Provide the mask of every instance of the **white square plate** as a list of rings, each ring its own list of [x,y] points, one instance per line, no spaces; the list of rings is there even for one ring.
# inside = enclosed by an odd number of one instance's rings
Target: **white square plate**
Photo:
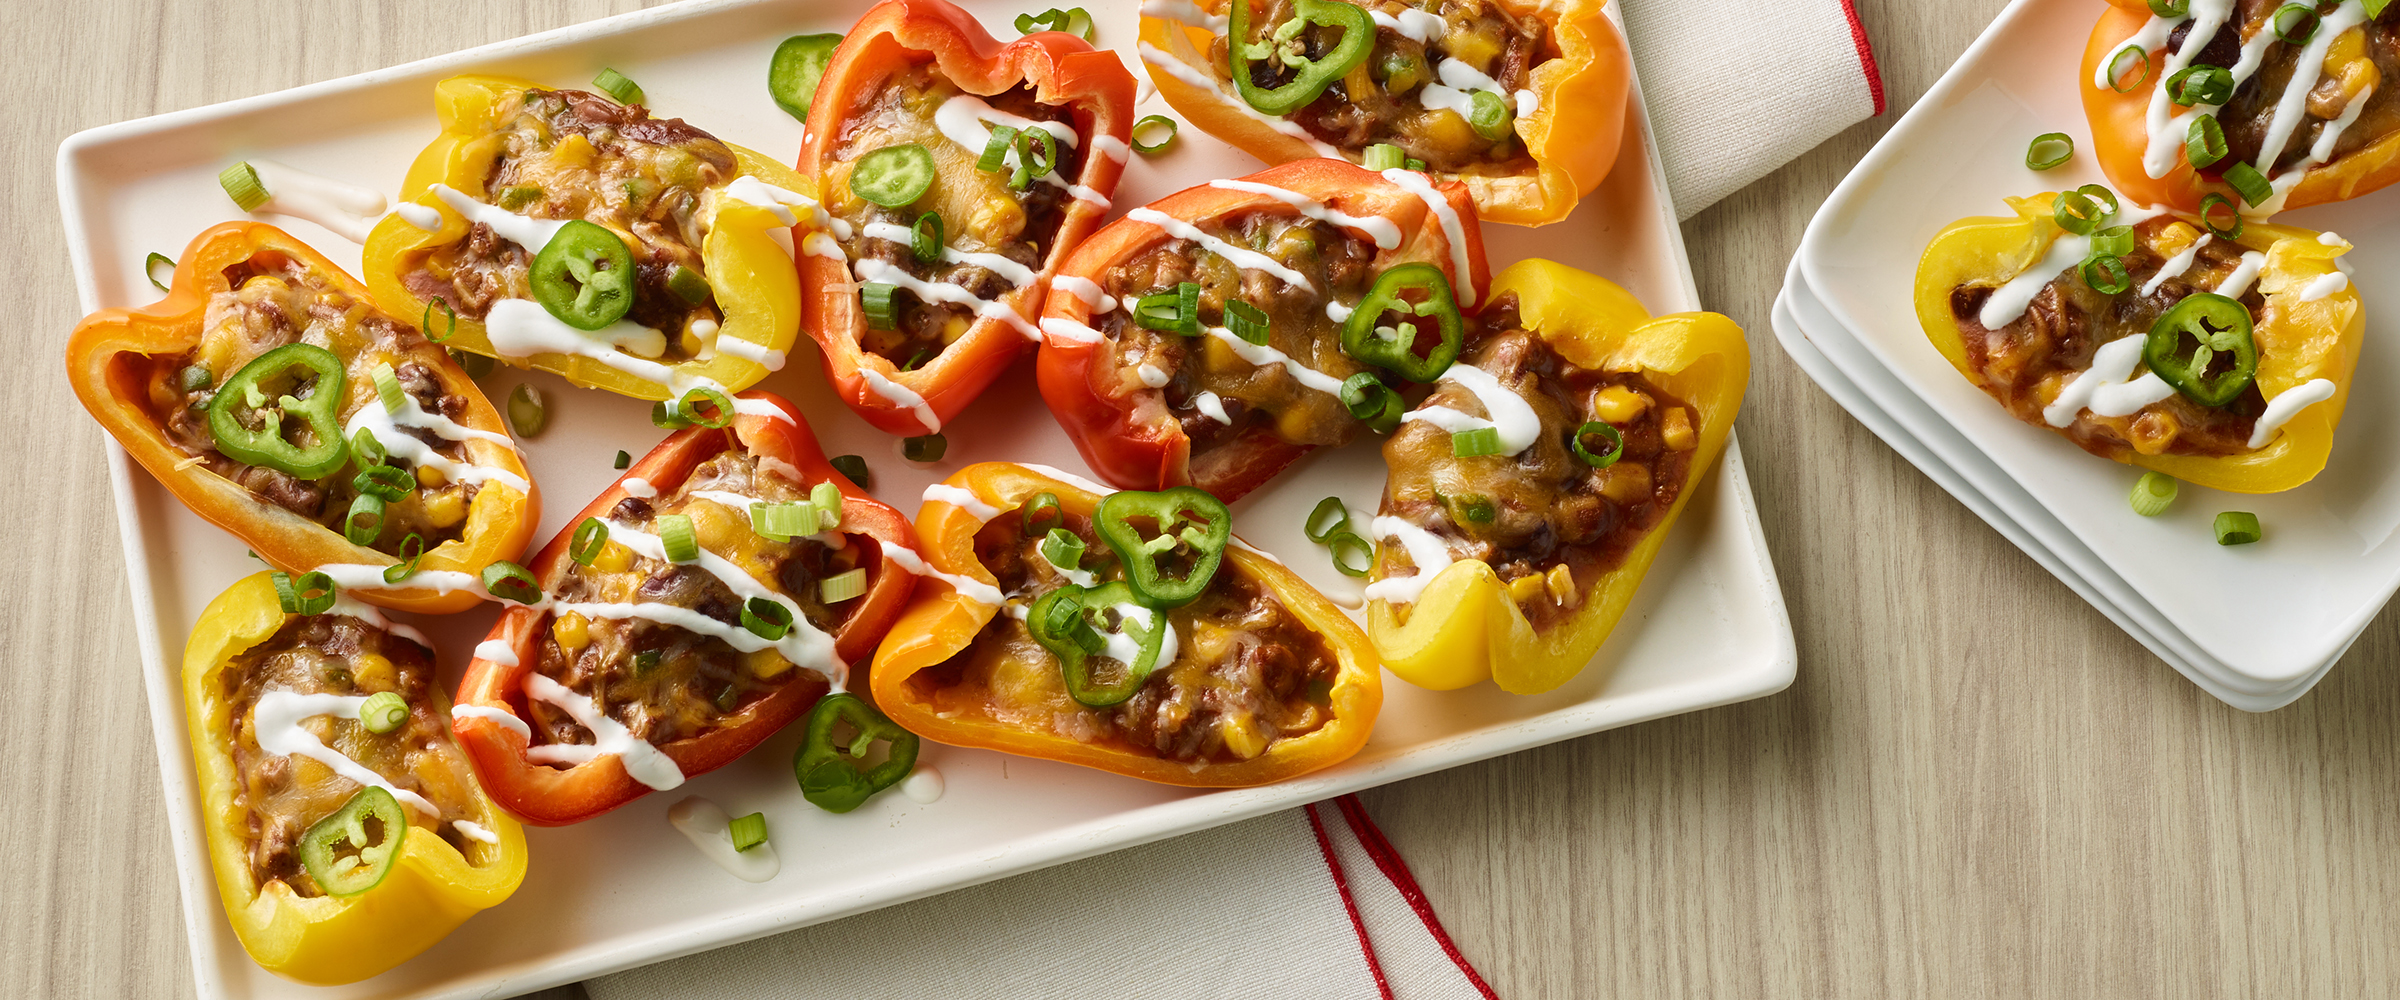
[[[2354,392],[2326,470],[2311,484],[2273,496],[2227,494],[2186,484],[2176,506],[2156,519],[2134,516],[2125,499],[2140,470],[2092,457],[2058,435],[2020,423],[1958,374],[1927,340],[1915,319],[1912,288],[1918,255],[1939,229],[1960,217],[2008,214],[2000,198],[2105,181],[2086,152],[2064,167],[2036,174],[2022,166],[2026,145],[2034,135],[2059,130],[2076,136],[2079,151],[2092,149],[2078,97],[2079,60],[2091,26],[2105,7],[2097,0],[2016,0],[1848,177],[1811,222],[1796,262],[1830,317],[1930,411],[1930,420],[1959,434],[2041,505],[2170,624],[2231,672],[2225,683],[2253,691],[2286,690],[2318,673],[2342,651],[2400,585],[2400,545],[2390,544],[2400,520],[2400,464],[2392,461],[2400,400],[2372,389],[2400,378],[2400,353],[2372,345],[2363,354]],[[2350,258],[2360,274],[2386,273],[2400,258],[2400,241],[2377,239],[2400,221],[2400,192],[2383,192],[2343,204],[2290,213],[2279,221],[2320,229],[2332,225],[2361,236]],[[2230,547],[2214,545],[2209,524],[2218,511],[2255,511],[2267,530],[2264,543]],[[2400,335],[2400,316],[2369,306],[2367,340],[2384,346]],[[1914,413],[1892,409],[1893,416],[1922,434]],[[1836,361],[1856,380],[1860,367]]]
[[[1791,683],[1797,656],[1737,446],[1733,445],[1694,497],[1622,624],[1585,673],[1558,691],[1521,699],[1488,686],[1436,694],[1387,678],[1387,701],[1372,742],[1343,766],[1272,787],[1201,794],[1059,764],[929,744],[923,759],[946,775],[948,794],[929,806],[887,795],[845,817],[821,813],[798,796],[788,764],[799,734],[787,732],[735,764],[577,827],[530,830],[532,869],[517,895],[414,960],[369,981],[332,989],[293,986],[250,963],[222,917],[199,831],[177,677],[188,624],[208,599],[256,566],[237,541],[194,517],[118,451],[111,456],[146,683],[200,995],[218,997],[487,997],[529,991],[838,917],[1612,727],[1766,695]],[[785,157],[797,149],[802,129],[769,101],[763,83],[769,52],[789,34],[847,30],[862,4],[805,5],[737,0],[657,8],[345,79],[84,132],[61,146],[59,172],[65,222],[85,308],[139,304],[155,297],[141,273],[146,252],[177,253],[198,230],[234,215],[213,177],[228,160],[260,157],[391,192],[434,129],[431,86],[465,71],[514,74],[557,86],[582,86],[606,65],[641,83],[660,115],[686,118],[726,140]],[[1484,232],[1495,265],[1537,252],[1609,276],[1662,313],[1699,305],[1639,104],[1614,173],[1570,221],[1538,232],[1494,225]],[[912,513],[922,488],[972,460],[1015,459],[1083,467],[1019,366],[955,425],[946,462],[917,469],[830,397],[806,343],[762,387],[794,399],[831,452],[866,455],[880,496]],[[528,380],[550,394],[553,426],[524,447],[547,500],[543,538],[611,480],[614,451],[645,452],[658,438],[643,403],[504,368],[483,383],[495,397]],[[1332,593],[1353,588],[1299,532],[1303,514],[1328,493],[1373,510],[1384,478],[1376,443],[1368,441],[1308,460],[1237,506],[1238,530]],[[703,794],[740,813],[763,809],[786,864],[765,884],[740,883],[701,857],[662,817],[684,794]],[[1255,171],[1257,163],[1188,128],[1171,154],[1131,164],[1116,199],[1122,210],[1201,181]],[[414,618],[455,668],[495,617],[488,607],[439,619]],[[1099,31],[1141,79],[1131,4],[1099,5]],[[270,219],[355,269],[359,249],[312,224]],[[999,38],[1023,4],[967,3]]]

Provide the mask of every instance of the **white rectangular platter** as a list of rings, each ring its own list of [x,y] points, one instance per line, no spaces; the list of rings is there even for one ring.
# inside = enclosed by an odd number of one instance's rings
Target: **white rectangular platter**
[[[446,998],[507,996],[728,944],[1618,726],[1771,694],[1791,683],[1797,655],[1737,445],[1731,445],[1690,505],[1619,629],[1580,678],[1542,697],[1511,697],[1487,685],[1448,694],[1422,691],[1387,676],[1385,708],[1371,743],[1353,760],[1306,778],[1262,788],[1206,793],[1168,788],[1059,764],[928,744],[921,759],[946,777],[947,795],[927,805],[889,794],[844,817],[821,812],[799,797],[788,765],[799,735],[788,731],[735,764],[576,827],[530,830],[532,868],[516,895],[397,970],[348,987],[302,988],[264,973],[247,959],[222,916],[201,839],[179,692],[180,652],[194,614],[226,585],[259,567],[240,542],[194,517],[112,446],[112,471],[198,991],[202,997]],[[395,193],[406,166],[435,131],[430,96],[435,81],[465,71],[513,74],[554,86],[583,87],[604,66],[637,80],[661,117],[682,117],[726,140],[789,159],[802,129],[770,102],[763,83],[769,54],[789,34],[846,31],[864,5],[737,1],[680,3],[286,92],[90,130],[60,148],[59,189],[84,307],[138,305],[155,297],[141,270],[147,252],[177,253],[198,230],[236,214],[213,178],[227,161],[260,158]],[[1609,180],[1569,221],[1540,231],[1486,227],[1494,267],[1537,252],[1618,280],[1660,313],[1700,308],[1638,100],[1625,148]],[[1010,459],[1084,468],[1034,391],[1029,359],[1005,377],[952,428],[945,462],[917,468],[829,396],[805,337],[788,366],[761,385],[800,404],[831,454],[864,454],[881,497],[913,515],[922,489],[972,461]],[[547,504],[539,542],[612,479],[615,451],[644,452],[658,440],[645,404],[505,367],[482,383],[494,399],[529,381],[549,395],[552,426],[524,447]],[[1237,506],[1237,530],[1333,594],[1357,592],[1299,532],[1304,512],[1329,493],[1373,511],[1384,479],[1376,442],[1364,441],[1308,460]],[[688,794],[706,795],[738,813],[764,811],[785,866],[764,884],[741,883],[713,866],[664,821],[665,809]],[[1135,159],[1114,200],[1120,212],[1195,183],[1252,172],[1258,164],[1188,127],[1168,155]],[[435,637],[449,680],[496,615],[489,607],[442,619],[402,615]],[[1141,80],[1131,4],[1097,5],[1100,36]],[[306,221],[265,217],[354,268],[359,248]],[[1040,6],[966,3],[997,38],[1013,38],[1012,17]],[[1153,97],[1141,113],[1172,113]]]
[[[1961,217],[2011,214],[2001,199],[2107,181],[2094,160],[2078,88],[2089,85],[2079,63],[2102,0],[2016,0],[1842,183],[1811,223],[1797,256],[1798,272],[1834,322],[1854,336],[1868,364],[1884,369],[1924,406],[1892,411],[1906,425],[1921,414],[2021,488],[2197,649],[2224,666],[2208,689],[2245,708],[2274,707],[2299,696],[2355,639],[2400,584],[2400,465],[2391,461],[2400,414],[2391,394],[2373,390],[2400,378],[2399,314],[2377,299],[2382,287],[2365,281],[2368,345],[2325,472],[2305,486],[2275,495],[2236,495],[2185,484],[2175,507],[2155,519],[2130,515],[2126,497],[2140,471],[2090,456],[2056,434],[2020,423],[1958,374],[1928,342],[1913,312],[1913,283],[1919,254],[1940,228]],[[2400,251],[2400,192],[2382,191],[2347,202],[2284,213],[2277,222],[2346,234],[2357,246],[2346,258],[2359,276],[2387,273]],[[2253,511],[2269,529],[2264,543],[2230,547],[2214,545],[2208,524],[2218,511]],[[2078,153],[2067,165],[2039,173],[2022,166],[2030,139],[2053,130],[2073,136]],[[1829,359],[1862,383],[1861,372],[1830,346]]]

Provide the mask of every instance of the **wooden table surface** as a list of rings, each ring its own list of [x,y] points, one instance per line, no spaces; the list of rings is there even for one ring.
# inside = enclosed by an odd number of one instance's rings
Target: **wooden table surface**
[[[1460,945],[1504,997],[1982,996],[2274,997],[2387,995],[2400,972],[2400,726],[2400,622],[2384,613],[2322,684],[2295,705],[2262,717],[2226,708],[2172,672],[1851,420],[1772,345],[1767,312],[1804,225],[1840,177],[1983,29],[2000,0],[1860,0],[1892,106],[1709,210],[1684,228],[1705,303],[1751,329],[1756,372],[1739,429],[1802,655],[1798,682],[1779,696],[1584,738],[1367,792],[1367,805],[1410,861]],[[0,552],[21,569],[0,605],[0,702],[20,707],[0,746],[0,997],[174,997],[192,993],[178,902],[101,441],[60,378],[60,346],[78,314],[53,187],[57,143],[89,126],[288,88],[623,11],[636,3],[311,0],[109,0],[11,17],[21,47],[0,66],[0,91],[16,95],[0,135],[0,261],[27,299],[0,340],[0,470],[0,494],[25,498],[0,517]]]

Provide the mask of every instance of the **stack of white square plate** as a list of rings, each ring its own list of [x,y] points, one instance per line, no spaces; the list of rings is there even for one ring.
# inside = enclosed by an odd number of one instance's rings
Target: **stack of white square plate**
[[[2100,0],[2016,0],[1840,185],[1809,226],[1774,309],[1772,324],[1783,347],[1821,387],[1872,431],[2159,657],[2212,694],[2238,708],[2262,712],[2293,702],[2330,669],[2400,585],[2400,447],[2400,413],[2387,387],[2400,383],[2400,306],[2378,301],[2379,276],[2400,265],[2400,188],[2279,216],[2276,222],[2341,233],[2357,246],[2347,257],[2367,306],[2367,342],[2327,468],[2309,484],[2280,494],[2243,496],[2184,484],[2174,507],[2154,519],[2135,515],[2127,498],[2142,470],[2092,456],[2057,434],[2021,423],[1957,372],[1927,339],[1915,316],[1913,288],[1918,257],[1939,229],[1962,217],[2011,215],[2002,199],[2107,182],[2093,159],[2078,88],[2085,41],[2105,6]],[[2072,135],[2078,152],[2067,165],[2038,173],[2023,166],[2029,141],[2048,131]],[[2257,545],[2218,546],[2210,525],[2222,511],[2253,511],[2266,529]]]

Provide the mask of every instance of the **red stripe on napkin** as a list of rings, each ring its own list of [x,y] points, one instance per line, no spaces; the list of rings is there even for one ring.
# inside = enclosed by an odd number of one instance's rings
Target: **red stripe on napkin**
[[[1316,840],[1348,917],[1358,938],[1363,956],[1382,1000],[1394,1000],[1394,995],[1384,974],[1352,893],[1346,876],[1323,825],[1315,804],[1311,803],[1304,806]]]
[[[1354,834],[1385,877],[1403,897],[1448,958],[1486,1000],[1499,1000],[1496,994],[1458,949],[1436,916],[1428,899],[1404,861],[1367,814],[1355,794],[1345,794],[1334,801]],[[1332,864],[1338,888],[1343,885],[1339,864]],[[1347,906],[1351,901],[1345,886],[1342,891]],[[1317,817],[1312,805],[1309,812],[1313,823]],[[1320,846],[1326,846],[1319,828]],[[1352,920],[1359,919],[1353,907]],[[1333,862],[1328,846],[1328,862]],[[1378,970],[1378,985],[1383,985]],[[1369,965],[1373,967],[1372,948]]]
[[[1873,115],[1880,116],[1886,109],[1886,95],[1872,48],[1852,0],[1841,0],[1841,5],[1847,20],[1860,63],[1870,89],[1873,103]]]

